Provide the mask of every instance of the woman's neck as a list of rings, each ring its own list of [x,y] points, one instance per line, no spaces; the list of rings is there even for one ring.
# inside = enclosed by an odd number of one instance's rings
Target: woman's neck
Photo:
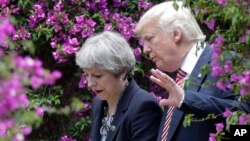
[[[108,115],[113,116],[115,114],[119,101],[123,94],[128,84],[129,83],[124,83],[116,94],[115,93],[112,99],[108,99],[107,101],[108,105]]]

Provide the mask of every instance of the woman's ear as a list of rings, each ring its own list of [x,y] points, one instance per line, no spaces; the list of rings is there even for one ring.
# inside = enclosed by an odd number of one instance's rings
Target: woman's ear
[[[177,27],[177,29],[176,27],[174,31],[174,35],[173,39],[175,43],[179,43],[180,39],[181,41],[182,35],[183,34],[181,29],[179,28],[181,27]]]
[[[120,80],[125,80],[126,78],[127,71],[126,73],[126,71],[124,72],[120,75]]]

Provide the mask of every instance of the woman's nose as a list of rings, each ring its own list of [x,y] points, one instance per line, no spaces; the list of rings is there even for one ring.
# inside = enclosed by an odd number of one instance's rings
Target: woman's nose
[[[87,80],[88,87],[91,88],[96,84],[92,77],[88,77]]]

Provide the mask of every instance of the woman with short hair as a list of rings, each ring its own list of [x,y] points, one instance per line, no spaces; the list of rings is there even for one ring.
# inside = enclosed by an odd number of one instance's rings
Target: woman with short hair
[[[86,75],[88,84],[88,86],[96,95],[93,101],[92,108],[92,126],[91,135],[92,141],[155,141],[157,137],[162,111],[154,97],[150,94],[139,87],[132,77],[133,75],[133,68],[136,62],[135,57],[131,48],[124,38],[118,33],[109,31],[105,31],[97,34],[89,38],[88,38],[80,50],[76,55],[76,64],[81,67]]]

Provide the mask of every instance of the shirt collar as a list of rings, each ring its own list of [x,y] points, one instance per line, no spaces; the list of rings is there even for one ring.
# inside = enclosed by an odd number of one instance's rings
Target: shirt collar
[[[194,68],[200,56],[204,49],[204,47],[202,47],[202,43],[198,42],[191,48],[191,49],[188,53],[182,64],[180,68],[184,71],[189,75],[190,75]]]

